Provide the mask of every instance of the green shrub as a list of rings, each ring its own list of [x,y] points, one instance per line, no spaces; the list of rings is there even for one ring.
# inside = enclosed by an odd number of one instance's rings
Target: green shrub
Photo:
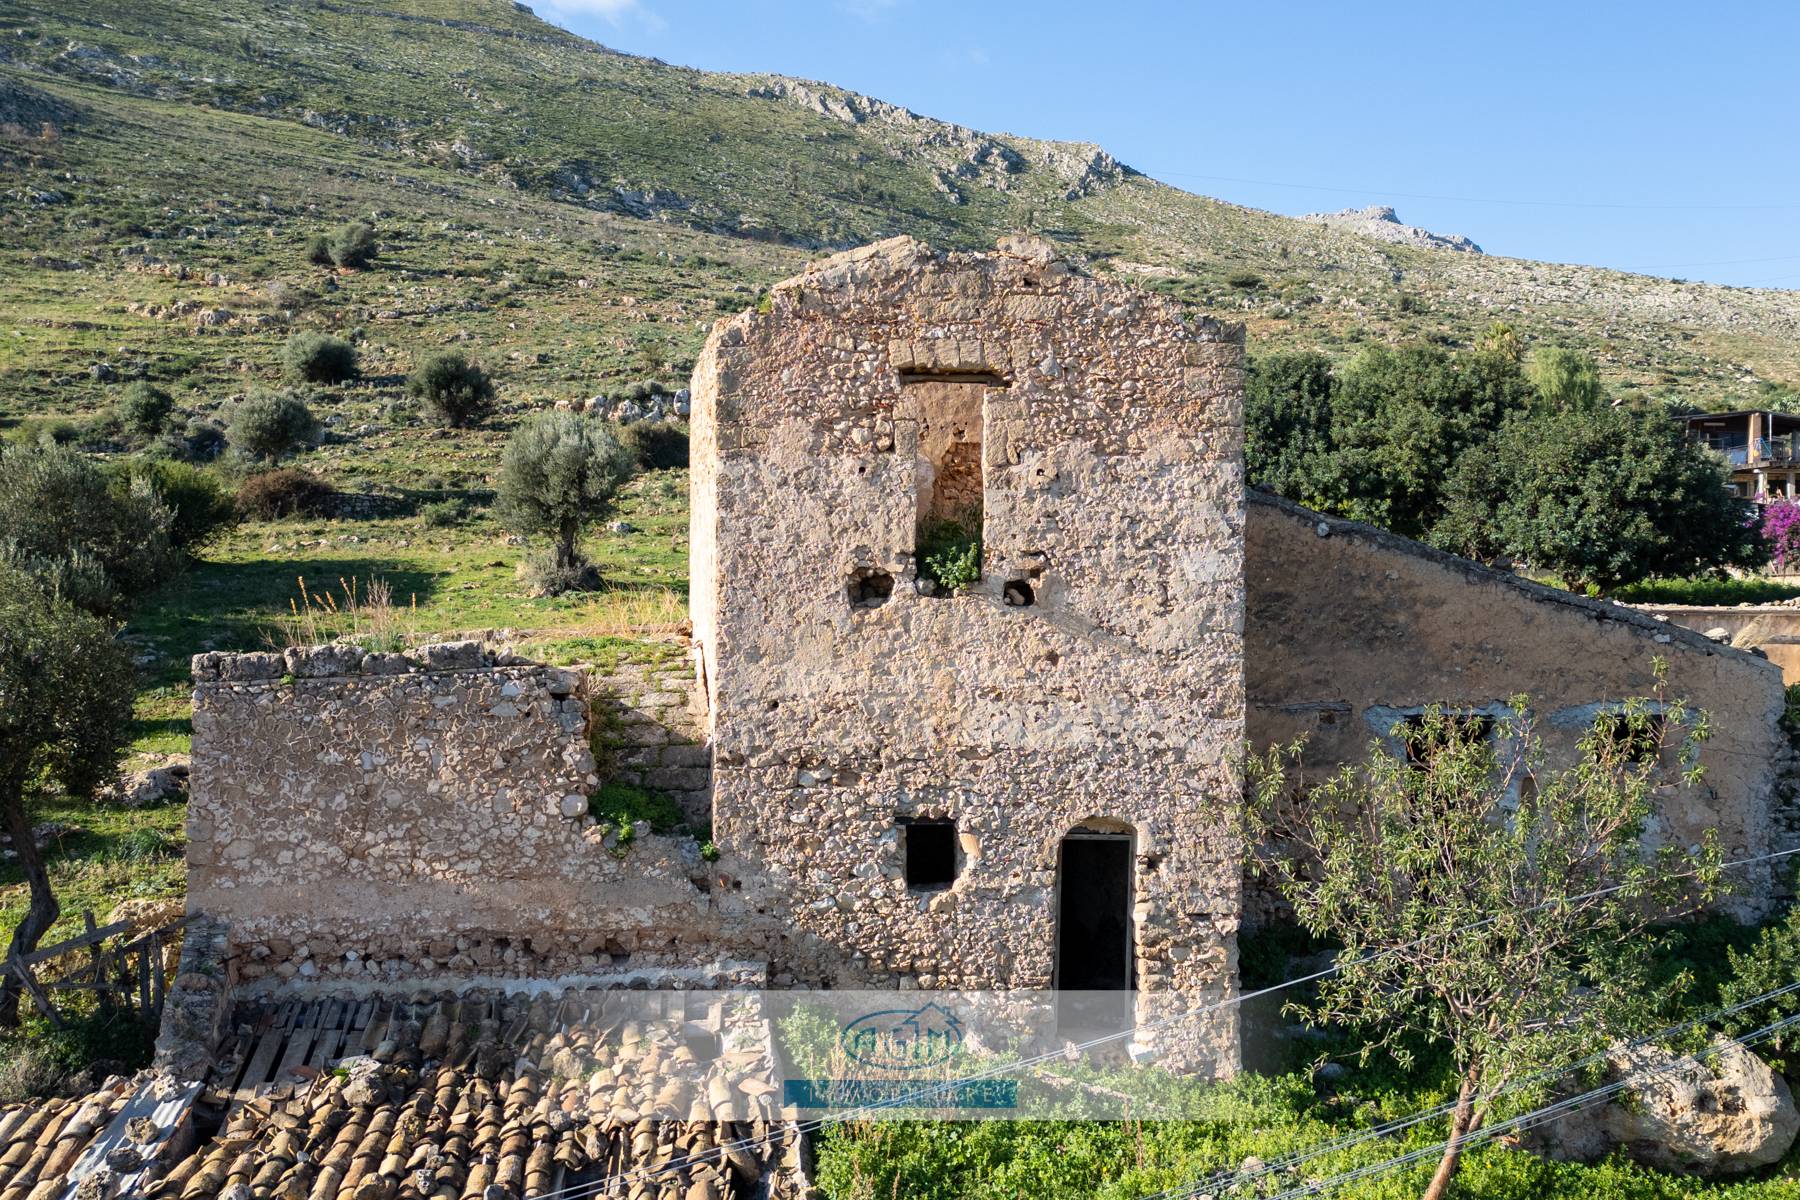
[[[640,421],[620,428],[619,439],[641,467],[647,469],[686,468],[689,464],[689,432],[687,426],[672,422]]]
[[[961,520],[930,520],[921,527],[918,546],[918,574],[944,592],[953,593],[974,584],[980,578],[982,547],[982,532],[979,518],[971,515]]]
[[[170,512],[169,540],[176,549],[186,551],[196,549],[237,519],[237,509],[234,497],[213,472],[184,462],[165,459],[142,459],[130,463],[126,472],[129,479],[142,482]]]
[[[1230,287],[1240,290],[1254,290],[1260,288],[1263,282],[1260,276],[1254,273],[1246,271],[1240,271],[1227,275],[1226,282]]]
[[[473,423],[491,413],[494,390],[490,379],[480,366],[470,363],[462,354],[443,352],[431,356],[418,366],[407,381],[407,391],[435,421],[450,427],[462,427]]]
[[[165,431],[173,410],[173,401],[168,393],[141,379],[131,384],[125,391],[115,408],[115,414],[122,428],[129,434],[140,440],[151,440]]]
[[[572,560],[562,560],[553,548],[535,546],[525,554],[520,567],[520,576],[533,595],[547,597],[559,596],[574,592],[595,591],[601,586],[602,579],[597,568],[578,553]]]
[[[7,1031],[0,1041],[0,1105],[94,1089],[107,1074],[128,1074],[150,1063],[155,1035],[130,1009],[116,1009],[110,1012],[94,1011],[67,1017],[68,1025],[55,1030],[34,1013],[27,1016],[20,1029]]]
[[[250,475],[240,485],[236,499],[237,511],[248,520],[272,520],[297,515],[326,516],[336,491],[330,484],[306,472],[290,469],[277,469]]]
[[[625,783],[615,781],[606,783],[589,798],[589,812],[598,822],[626,827],[638,821],[649,822],[653,833],[666,834],[677,832],[685,828],[685,821],[677,805],[667,795]]]
[[[311,411],[298,393],[291,391],[260,391],[252,393],[237,405],[232,414],[226,437],[232,446],[247,457],[261,461],[278,460],[315,435],[318,427]]]
[[[217,458],[227,446],[226,433],[223,427],[211,419],[197,416],[190,418],[181,429],[169,428],[145,449],[147,453],[160,459],[188,462],[204,462]]]
[[[461,523],[467,515],[467,505],[462,499],[449,499],[424,505],[419,511],[423,524],[430,528],[442,528],[453,527]]]
[[[182,561],[171,545],[172,514],[141,481],[101,470],[92,460],[66,447],[16,446],[0,450],[0,557],[34,578],[44,589],[95,615],[118,617],[177,571]]]
[[[328,234],[315,236],[307,242],[306,253],[309,262],[319,265],[333,265],[344,268],[361,269],[369,265],[378,255],[374,228],[365,221],[352,221],[339,226]]]
[[[85,435],[84,427],[72,419],[61,417],[32,417],[20,421],[9,433],[9,440],[19,445],[42,446],[46,447],[72,445],[82,440]]]
[[[300,331],[291,335],[283,348],[282,363],[288,377],[300,381],[333,384],[354,378],[358,373],[357,352],[350,343],[340,338],[316,332]]]

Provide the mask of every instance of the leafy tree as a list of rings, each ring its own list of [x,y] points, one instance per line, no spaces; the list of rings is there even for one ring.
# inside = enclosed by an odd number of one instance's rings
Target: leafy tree
[[[1564,348],[1548,348],[1536,352],[1530,367],[1530,378],[1545,403],[1557,409],[1587,409],[1601,406],[1605,400],[1605,389],[1594,363],[1588,356],[1578,351]]]
[[[130,463],[125,470],[126,481],[148,491],[170,512],[169,541],[174,549],[190,553],[236,520],[237,512],[233,496],[213,472],[184,462],[162,459],[140,459]]]
[[[351,344],[343,339],[316,332],[300,331],[291,335],[283,349],[282,358],[284,369],[289,378],[300,381],[333,384],[354,378],[358,373],[357,352]]]
[[[553,410],[529,419],[514,433],[504,452],[498,485],[496,511],[507,528],[526,536],[547,535],[553,544],[549,565],[559,586],[571,581],[570,572],[582,572],[588,567],[580,552],[580,539],[585,526],[606,516],[620,487],[633,475],[634,458],[611,427],[593,418]]]
[[[407,381],[407,393],[419,401],[429,415],[443,425],[454,427],[470,425],[491,413],[494,388],[485,371],[458,353],[445,352],[432,355],[417,367]]]
[[[1497,354],[1514,362],[1520,361],[1523,356],[1523,345],[1515,329],[1508,322],[1496,320],[1477,339],[1477,348],[1484,352]]]
[[[369,265],[379,254],[374,228],[365,221],[352,221],[339,226],[327,234],[317,235],[308,241],[306,251],[308,261],[317,265],[333,265],[344,268],[361,269]]]
[[[46,593],[36,580],[12,566],[0,562],[0,815],[29,888],[29,909],[12,932],[8,954],[31,953],[61,913],[33,831],[30,810],[34,801],[58,791],[75,798],[88,796],[116,767],[132,713],[132,672],[129,658],[106,623]],[[0,1025],[18,1023],[19,980],[9,972],[0,990]]]
[[[313,414],[299,393],[287,390],[275,391],[254,391],[235,407],[227,428],[227,441],[242,454],[259,461],[279,460],[316,434],[318,426]]]
[[[1265,485],[1294,501],[1314,507],[1327,507],[1328,482],[1333,476],[1331,450],[1333,443],[1333,369],[1329,358],[1315,352],[1283,352],[1252,360],[1247,374],[1245,404],[1245,453],[1247,477],[1251,483]]]
[[[1727,947],[1727,954],[1731,975],[1721,986],[1719,999],[1722,1006],[1733,1007],[1764,994],[1800,981],[1800,905],[1790,907],[1783,922],[1763,928],[1755,944],[1743,952]],[[1740,1036],[1775,1020],[1800,1013],[1800,993],[1790,993],[1734,1015],[1726,1020],[1724,1031],[1730,1036]],[[1766,1045],[1773,1050],[1774,1065],[1784,1074],[1793,1075],[1800,1062],[1793,1030],[1782,1030]]]
[[[1373,347],[1334,371],[1330,397],[1331,420],[1328,436],[1318,448],[1292,447],[1290,453],[1314,458],[1305,473],[1313,488],[1311,496],[1292,498],[1351,518],[1371,522],[1408,537],[1423,538],[1443,514],[1445,479],[1465,451],[1486,441],[1508,414],[1526,408],[1533,394],[1517,363],[1500,354],[1471,352],[1455,355],[1432,345],[1411,345],[1396,349]],[[1316,437],[1316,426],[1299,430],[1301,437]],[[1311,376],[1295,376],[1314,387]]]
[[[1643,1032],[1688,980],[1652,985],[1652,924],[1706,903],[1719,888],[1719,848],[1644,850],[1646,826],[1685,758],[1668,741],[1686,726],[1692,739],[1705,737],[1705,720],[1680,705],[1636,700],[1586,734],[1575,766],[1548,770],[1521,697],[1500,730],[1511,749],[1503,757],[1462,718],[1431,711],[1406,733],[1408,753],[1399,756],[1377,746],[1366,761],[1304,794],[1288,789],[1285,764],[1299,746],[1253,761],[1252,837],[1280,840],[1289,852],[1271,865],[1304,928],[1342,944],[1335,973],[1321,980],[1315,1000],[1292,1006],[1311,1023],[1349,1026],[1367,1033],[1363,1059],[1384,1052],[1409,1067],[1419,1042],[1446,1048],[1458,1081],[1449,1145],[1424,1196],[1438,1200],[1455,1175],[1464,1139],[1494,1116],[1497,1092],[1539,1071],[1565,1066],[1613,1038]],[[1507,1103],[1529,1103],[1538,1098],[1527,1083]],[[1697,784],[1696,766],[1679,782]]]
[[[88,612],[105,617],[118,617],[179,569],[180,560],[171,543],[174,515],[145,482],[116,474],[110,477],[78,452],[63,447],[19,446],[0,450],[0,560],[37,579],[46,591]]]
[[[128,433],[141,440],[153,439],[165,431],[173,410],[173,401],[169,394],[146,381],[139,380],[127,387],[115,410],[121,424]]]
[[[1515,416],[1488,445],[1461,460],[1449,485],[1449,500],[1431,538],[1441,548],[1487,560],[1510,557],[1559,574],[1573,588],[1605,592],[1653,575],[1682,576],[1732,567],[1753,568],[1766,563],[1767,551],[1744,504],[1728,494],[1724,466],[1702,447],[1687,440],[1679,427],[1654,413],[1603,407],[1549,411]]]

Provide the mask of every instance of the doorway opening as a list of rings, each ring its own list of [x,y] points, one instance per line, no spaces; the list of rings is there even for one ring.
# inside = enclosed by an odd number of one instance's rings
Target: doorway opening
[[[1054,984],[1057,994],[1059,1036],[1080,1038],[1118,1032],[1131,1027],[1135,1016],[1131,993],[1135,983],[1135,959],[1132,921],[1134,844],[1131,833],[1076,831],[1063,838],[1060,851]]]

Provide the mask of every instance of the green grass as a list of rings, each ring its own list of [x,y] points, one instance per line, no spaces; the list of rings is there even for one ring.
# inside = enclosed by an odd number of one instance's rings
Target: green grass
[[[1442,1051],[1421,1045],[1417,1067],[1403,1071],[1384,1058],[1359,1067],[1356,1038],[1337,1030],[1304,1040],[1277,1037],[1283,1022],[1271,1005],[1246,1016],[1245,1046],[1262,1067],[1221,1084],[1200,1084],[1120,1073],[1111,1086],[1126,1093],[1174,1088],[1193,1120],[1097,1122],[1010,1120],[962,1123],[916,1121],[835,1125],[822,1130],[816,1180],[832,1200],[883,1200],[894,1195],[942,1200],[1013,1200],[1017,1197],[1130,1200],[1241,1167],[1251,1156],[1269,1163],[1438,1106],[1453,1098],[1453,1074]],[[1640,1200],[1716,1197],[1720,1200],[1792,1200],[1800,1197],[1800,1145],[1778,1164],[1743,1180],[1711,1182],[1647,1171],[1619,1155],[1591,1166],[1552,1162],[1498,1143],[1478,1148],[1465,1157],[1455,1196],[1533,1200],[1548,1196]],[[1664,968],[1694,974],[1686,1013],[1704,1012],[1715,1004],[1727,948],[1752,944],[1757,928],[1716,918],[1669,930]],[[1283,1188],[1430,1146],[1447,1135],[1441,1119],[1325,1155],[1278,1179]],[[1245,985],[1267,986],[1298,973],[1290,957],[1315,953],[1319,946],[1297,930],[1273,928],[1243,938]],[[1437,1161],[1430,1159],[1332,1192],[1359,1200],[1409,1200],[1420,1193]],[[1309,1064],[1320,1057],[1349,1068],[1336,1081],[1315,1083]],[[1264,1194],[1278,1189],[1265,1179],[1262,1192],[1208,1189],[1218,1196]]]
[[[32,812],[34,823],[67,829],[41,846],[63,914],[44,940],[45,945],[83,931],[82,912],[89,909],[102,925],[122,901],[166,902],[178,907],[185,894],[184,831],[185,806],[177,804],[138,809],[69,802],[39,805]],[[28,888],[16,863],[0,863],[0,926],[10,930],[23,916],[29,904]]]
[[[1644,603],[1709,606],[1733,606],[1741,604],[1769,604],[1800,597],[1800,584],[1781,580],[1757,578],[1696,578],[1692,579],[1653,579],[1619,588],[1614,598],[1630,603]]]

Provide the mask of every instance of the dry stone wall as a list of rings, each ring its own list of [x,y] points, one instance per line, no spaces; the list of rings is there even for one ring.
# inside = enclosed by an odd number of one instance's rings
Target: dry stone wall
[[[1227,994],[1233,987],[1239,865],[1226,817],[1239,802],[1242,723],[1241,330],[1185,318],[1174,302],[1079,275],[1041,243],[1003,242],[1000,254],[940,255],[906,238],[831,258],[773,289],[767,309],[720,322],[703,352],[694,379],[692,586],[695,635],[711,706],[716,834],[723,848],[766,866],[790,924],[773,952],[774,979],[825,984],[875,983],[964,988],[1046,988],[1058,981],[1059,855],[1072,832],[1125,834],[1131,841],[1130,928],[1133,982],[1143,990]],[[933,488],[973,447],[979,458],[984,541],[980,582],[952,597],[923,584],[917,559],[920,518],[933,512]],[[956,878],[947,888],[908,888],[905,863],[908,822],[955,822]],[[1214,1062],[1235,1058],[1233,1031],[1221,1026]]]
[[[189,909],[227,923],[243,982],[302,980],[380,983],[421,976],[626,976],[649,969],[680,969],[710,981],[761,968],[753,889],[713,887],[732,863],[704,864],[693,840],[639,834],[621,853],[615,834],[587,816],[588,796],[601,781],[590,746],[588,685],[580,672],[525,663],[469,643],[453,643],[406,655],[368,654],[349,646],[195,658],[194,760],[188,822]]]
[[[595,769],[603,782],[613,781],[669,796],[695,831],[706,831],[712,820],[711,751],[705,744],[704,701],[697,693],[691,661],[683,648],[678,652],[647,661],[625,662],[606,669],[588,672],[588,689],[595,728],[590,740],[598,759]]]

